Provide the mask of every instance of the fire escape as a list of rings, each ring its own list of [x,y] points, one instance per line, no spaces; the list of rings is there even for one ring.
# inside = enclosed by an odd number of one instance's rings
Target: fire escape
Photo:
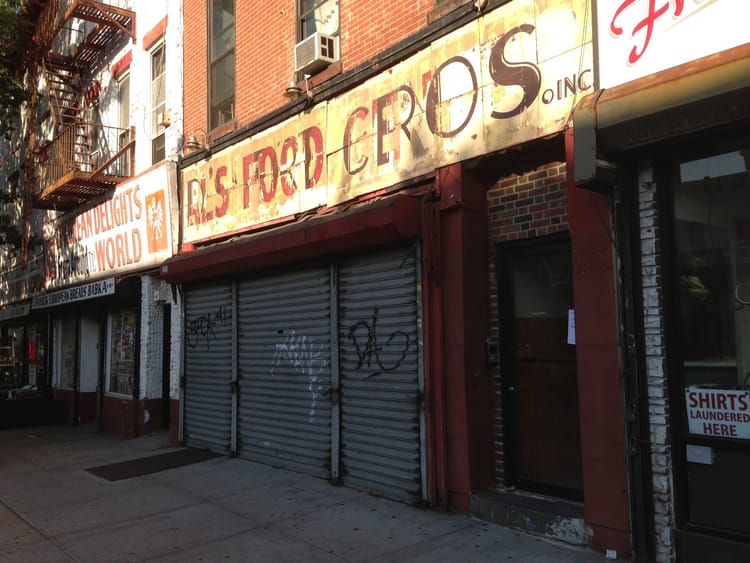
[[[42,49],[42,69],[49,101],[49,116],[52,126],[52,137],[37,146],[33,156],[36,175],[33,202],[33,207],[38,209],[71,210],[114,189],[117,184],[132,176],[135,144],[133,129],[121,129],[94,122],[92,116],[96,113],[86,109],[98,103],[100,85],[91,78],[95,68],[100,66],[109,46],[127,36],[135,41],[135,15],[132,11],[91,0],[50,0],[38,21],[37,37]],[[79,42],[68,37],[81,37]]]

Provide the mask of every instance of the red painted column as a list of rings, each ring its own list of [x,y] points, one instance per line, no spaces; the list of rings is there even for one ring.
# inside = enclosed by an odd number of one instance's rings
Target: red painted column
[[[426,428],[427,497],[431,506],[438,506],[447,510],[449,506],[449,496],[447,480],[447,452],[444,366],[443,361],[442,268],[440,234],[440,211],[439,202],[432,193],[422,199],[422,293],[423,349],[425,378],[424,383],[424,397]]]
[[[581,436],[585,508],[585,520],[592,530],[591,546],[598,549],[616,549],[619,554],[630,553],[629,510],[627,488],[627,471],[624,443],[624,414],[620,364],[617,304],[615,285],[614,250],[610,232],[609,203],[606,195],[575,186],[573,171],[573,132],[570,128],[566,133],[567,195],[572,252]]]
[[[486,194],[484,188],[462,169],[460,163],[439,170],[437,182],[440,211],[440,267],[442,322],[442,345],[445,395],[445,416],[447,479],[451,507],[467,512],[470,508],[470,495],[473,490],[485,489],[490,485],[492,466],[492,395],[489,375],[484,356],[484,344],[488,322],[488,290]]]

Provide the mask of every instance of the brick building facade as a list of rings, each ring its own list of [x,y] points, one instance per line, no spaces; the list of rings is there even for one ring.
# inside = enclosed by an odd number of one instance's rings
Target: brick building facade
[[[593,87],[584,1],[537,3],[531,12],[514,2],[443,2],[391,3],[381,11],[369,3],[322,2],[309,13],[321,42],[331,37],[338,50],[322,64],[294,67],[300,46],[311,38],[302,2],[257,11],[252,2],[196,2],[185,2],[185,145],[181,168],[181,250],[162,266],[162,277],[177,287],[185,309],[184,387],[180,390],[181,438],[187,443],[300,470],[387,497],[485,514],[484,507],[524,514],[523,504],[539,501],[534,531],[576,542],[626,553],[631,549],[616,329],[616,306],[607,207],[573,187],[566,158],[566,130],[576,100]],[[528,384],[522,364],[507,361],[520,327],[531,327],[563,355],[541,373],[551,382],[513,397],[509,389]],[[540,303],[543,319],[519,313],[538,292],[513,299],[505,284],[512,268],[548,255],[543,261],[541,282],[564,288],[559,300]],[[539,395],[539,417],[530,416],[524,397]],[[524,61],[522,74],[504,76],[510,60]],[[226,56],[234,56],[233,74],[220,74]],[[609,288],[587,305],[592,288],[605,283]],[[558,464],[562,481],[540,469]],[[213,42],[233,33],[232,47]],[[577,332],[566,328],[573,308]],[[561,40],[555,44],[544,39],[552,30]]]
[[[534,533],[623,554],[643,551],[634,522],[631,461],[627,457],[618,308],[620,299],[610,200],[574,185],[571,124],[575,105],[595,88],[589,3],[582,0],[365,2],[283,2],[272,5],[246,0],[186,0],[182,5],[126,3],[139,15],[132,45],[113,45],[101,67],[102,107],[115,114],[123,75],[134,77],[129,118],[140,137],[132,148],[137,169],[117,186],[133,193],[166,169],[169,235],[148,226],[155,240],[167,237],[176,251],[143,268],[115,273],[116,296],[91,303],[86,318],[74,316],[75,303],[60,311],[54,356],[73,384],[63,392],[75,418],[97,419],[104,429],[132,436],[169,423],[174,441],[299,471],[395,500],[474,513]],[[88,372],[59,346],[66,334],[79,334],[109,350]],[[39,295],[38,306],[80,293],[86,278],[49,283]],[[70,221],[103,203],[92,199],[59,215]]]

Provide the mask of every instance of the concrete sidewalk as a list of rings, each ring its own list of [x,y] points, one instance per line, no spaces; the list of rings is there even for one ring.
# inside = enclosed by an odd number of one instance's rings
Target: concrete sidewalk
[[[128,440],[97,432],[91,427],[76,428],[56,426],[0,432],[0,558],[3,562],[112,561],[425,561],[489,561],[578,562],[605,561],[605,556],[594,551],[557,544],[466,516],[423,510],[332,485],[323,480],[234,458],[218,458],[114,483],[91,475],[86,468],[167,452],[167,433]]]

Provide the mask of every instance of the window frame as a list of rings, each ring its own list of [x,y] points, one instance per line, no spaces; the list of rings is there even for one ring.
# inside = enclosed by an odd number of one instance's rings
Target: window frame
[[[166,111],[166,81],[167,70],[166,43],[163,41],[159,41],[149,50],[150,72],[150,104],[151,126],[150,134],[151,140],[151,164],[153,165],[165,159],[166,157],[165,143],[166,137],[166,128],[157,122],[158,113]],[[158,79],[162,79],[163,89],[161,99],[155,102],[154,90],[155,84]],[[162,52],[162,72],[157,76],[155,76],[155,60],[158,52]],[[157,149],[158,144],[162,145]]]
[[[118,136],[118,150],[123,149],[130,139],[130,124],[131,122],[130,113],[131,75],[128,69],[117,78],[118,126],[121,130]],[[130,176],[131,169],[130,162],[130,154],[124,154],[118,160],[117,167],[122,176]],[[126,104],[123,95],[125,89],[127,94]],[[126,112],[122,111],[126,109],[123,106],[127,107]],[[126,89],[122,87],[126,84]]]
[[[311,5],[309,8],[303,7],[307,0],[296,0],[296,18],[295,22],[296,30],[296,38],[297,42],[302,41],[314,33],[319,31],[328,35],[336,36],[340,36],[340,0],[308,0]],[[337,6],[336,10],[337,16],[336,29],[331,32],[324,30],[315,29],[311,31],[306,30],[306,21],[308,16],[323,5],[330,2],[335,2]]]
[[[137,357],[139,348],[137,324],[139,320],[138,310],[135,307],[124,305],[113,307],[108,311],[106,329],[106,384],[107,394],[129,397],[133,396],[135,388]],[[132,347],[133,363],[129,381],[130,389],[124,392],[117,390],[116,379],[119,376],[113,373],[113,368],[115,363],[114,354],[114,349],[117,335],[114,325],[117,319],[122,319],[125,314],[132,315],[133,320],[132,335],[133,340]]]
[[[207,56],[208,77],[207,84],[207,116],[208,130],[212,131],[231,125],[236,118],[236,1],[232,0],[232,18],[231,25],[224,26],[220,32],[222,36],[231,29],[232,42],[231,47],[224,50],[219,54],[215,56],[214,51],[214,30],[213,23],[216,6],[222,0],[211,0],[208,4],[208,27]],[[218,72],[231,56],[232,75],[231,94],[219,101],[215,101],[215,95],[213,91],[214,75]],[[225,104],[229,104],[229,115],[222,119],[221,117],[226,110],[221,108]]]
[[[744,132],[736,133],[730,128],[722,139],[698,137],[673,145],[670,154],[660,154],[654,165],[654,173],[659,191],[658,196],[661,208],[659,225],[663,233],[665,274],[659,286],[664,293],[665,346],[674,352],[667,354],[667,371],[673,375],[668,379],[669,399],[675,422],[673,430],[675,442],[681,445],[692,444],[750,451],[750,439],[713,434],[694,433],[690,432],[687,392],[691,389],[741,390],[739,371],[734,372],[736,379],[718,377],[715,385],[705,386],[689,371],[702,367],[719,370],[727,368],[738,370],[746,357],[736,348],[734,357],[724,363],[720,360],[706,359],[703,367],[701,361],[687,356],[694,353],[684,335],[685,310],[688,305],[682,294],[681,279],[683,273],[680,268],[681,254],[685,254],[686,248],[678,238],[678,219],[684,216],[675,207],[685,187],[680,170],[681,165],[689,162],[706,160],[742,149],[742,145],[750,147],[750,139]],[[730,255],[729,271],[736,270],[736,240],[726,247],[735,254]],[[734,298],[735,284],[730,283],[729,297]],[[733,338],[738,345],[738,331],[734,331]],[[709,182],[713,179],[722,176],[709,176]],[[682,494],[687,496],[687,486]]]

